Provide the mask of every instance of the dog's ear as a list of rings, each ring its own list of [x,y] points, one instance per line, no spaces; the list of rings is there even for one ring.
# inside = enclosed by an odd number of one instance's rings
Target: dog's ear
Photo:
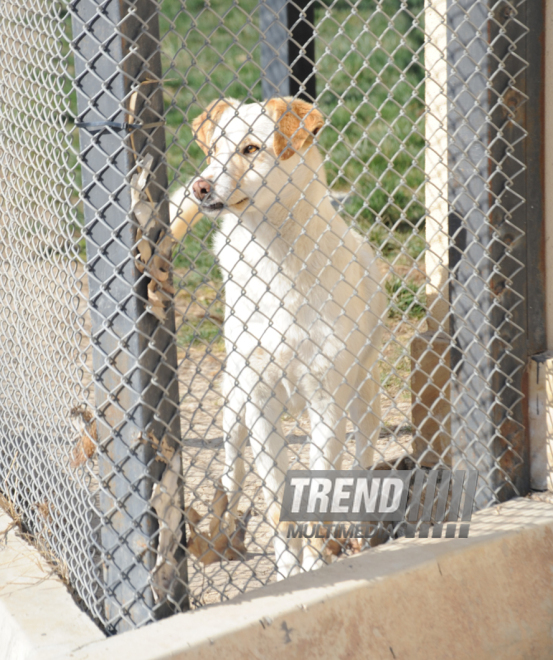
[[[277,129],[274,134],[273,148],[276,156],[284,160],[290,158],[318,133],[324,125],[324,119],[321,113],[309,103],[301,100],[286,97],[272,99],[267,102],[266,107],[267,112],[277,125]]]
[[[213,101],[204,112],[192,121],[192,127],[196,141],[206,155],[208,155],[215,127],[218,121],[225,110],[230,107],[236,108],[238,102],[234,99],[227,98]]]

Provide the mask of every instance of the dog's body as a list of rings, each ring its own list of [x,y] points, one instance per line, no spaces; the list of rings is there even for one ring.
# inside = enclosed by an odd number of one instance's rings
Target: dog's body
[[[280,578],[314,566],[322,559],[319,545],[286,538],[286,530],[278,525],[284,477],[289,466],[285,440],[279,424],[283,411],[295,415],[308,408],[311,425],[310,469],[318,470],[339,468],[345,447],[347,418],[355,429],[357,464],[365,469],[373,463],[373,446],[378,435],[380,414],[378,369],[379,323],[385,303],[379,286],[380,276],[372,250],[335,212],[326,184],[322,159],[312,139],[323,123],[321,115],[306,102],[277,99],[261,104],[242,105],[230,99],[215,104],[194,123],[199,141],[212,161],[192,186],[200,211],[208,215],[223,214],[222,227],[214,242],[214,251],[225,276],[226,311],[224,328],[227,356],[224,390],[225,399],[224,420],[226,471],[222,481],[229,494],[231,509],[236,510],[245,473],[243,450],[249,432],[257,470],[263,482],[269,517],[276,526],[275,548]]]

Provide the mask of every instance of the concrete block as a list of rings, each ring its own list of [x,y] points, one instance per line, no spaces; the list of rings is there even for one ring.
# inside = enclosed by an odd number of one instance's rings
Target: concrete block
[[[14,528],[5,536],[1,532],[7,529],[12,521],[4,512],[0,510],[0,660],[54,660],[85,644],[105,639],[105,635],[77,605],[69,593],[65,585],[35,548],[19,537]]]
[[[414,336],[411,342],[411,380],[412,402],[412,421],[415,431],[413,446],[413,454],[424,466],[432,467],[438,463],[441,456],[447,466],[451,461],[451,453],[448,449],[451,443],[450,402],[450,338],[446,335],[428,332]]]
[[[73,660],[110,660],[127,657],[136,660],[291,660],[317,659],[424,660],[431,658],[485,660],[550,659],[553,654],[553,504],[522,498],[474,515],[468,539],[402,539],[328,566],[255,591],[229,602],[173,617],[150,626],[83,646],[64,657]]]

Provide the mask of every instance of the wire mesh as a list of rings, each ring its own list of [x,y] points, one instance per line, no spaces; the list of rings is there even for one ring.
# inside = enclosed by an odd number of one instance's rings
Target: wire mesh
[[[288,469],[426,467],[479,469],[477,505],[481,507],[521,492],[525,467],[521,377],[524,367],[524,209],[525,1],[342,0],[301,3],[177,0],[122,2],[23,3],[5,2],[0,22],[2,104],[0,112],[1,213],[0,408],[2,493],[65,577],[89,613],[110,633],[134,627],[176,611],[218,601],[402,535],[401,527],[376,529],[368,543],[284,539],[277,519],[283,476]],[[292,98],[267,101],[271,87]]]

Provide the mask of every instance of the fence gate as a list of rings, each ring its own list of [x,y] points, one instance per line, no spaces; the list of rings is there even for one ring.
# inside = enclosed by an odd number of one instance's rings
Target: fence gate
[[[190,608],[216,602],[359,549],[363,544],[306,543],[298,553],[277,532],[281,480],[287,469],[331,467],[425,468],[436,486],[439,469],[477,470],[476,505],[481,508],[529,491],[525,373],[528,358],[545,350],[541,172],[541,45],[543,2],[536,0],[160,0],[4,1],[0,15],[0,435],[0,498],[62,574],[83,607],[111,634]],[[375,529],[371,544],[407,533],[401,526]],[[369,441],[376,452],[356,452],[355,435]]]

